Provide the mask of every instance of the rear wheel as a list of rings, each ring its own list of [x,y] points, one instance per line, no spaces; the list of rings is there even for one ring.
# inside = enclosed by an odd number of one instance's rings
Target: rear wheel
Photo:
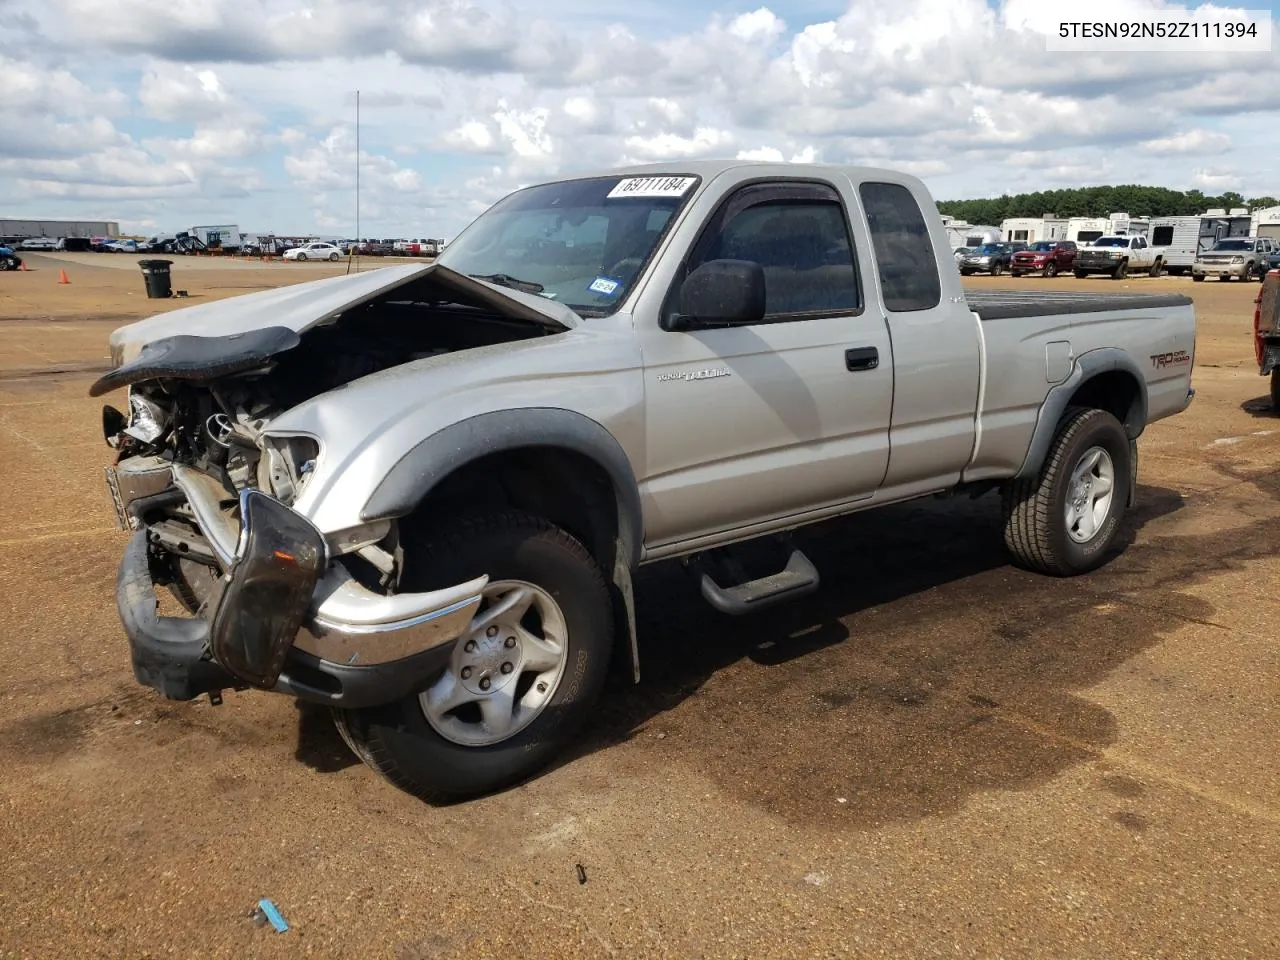
[[[1049,262],[1044,269],[1043,274],[1045,278],[1053,278],[1057,276],[1058,270],[1057,264],[1053,262]]]
[[[1073,271],[1075,279],[1085,279],[1088,275],[1087,271],[1077,269]]]
[[[392,704],[371,709],[339,711],[338,727],[360,758],[400,788],[424,798],[464,798],[500,789],[530,776],[551,761],[571,741],[605,681],[613,638],[613,616],[610,598],[599,565],[574,537],[542,519],[520,514],[502,513],[462,522],[421,547],[422,570],[412,578],[428,589],[489,574],[483,601],[467,632],[457,640],[448,666],[421,691]]]
[[[335,262],[339,260],[339,255],[336,253],[332,253],[328,258],[331,262]]]
[[[1112,414],[1098,409],[1069,408],[1061,421],[1042,468],[1036,476],[1007,483],[1002,492],[1005,543],[1019,566],[1057,576],[1068,576],[1087,572],[1102,564],[1115,537],[1130,494],[1130,442],[1122,426]]]
[[[1149,276],[1153,278],[1159,278],[1162,274],[1163,263],[1158,258],[1153,264],[1149,271]]]

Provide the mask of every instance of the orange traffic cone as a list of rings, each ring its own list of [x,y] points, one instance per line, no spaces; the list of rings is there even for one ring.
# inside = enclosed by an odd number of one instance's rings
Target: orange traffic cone
[[[59,274],[59,284],[65,285],[70,283],[66,273],[65,269],[60,269]]]

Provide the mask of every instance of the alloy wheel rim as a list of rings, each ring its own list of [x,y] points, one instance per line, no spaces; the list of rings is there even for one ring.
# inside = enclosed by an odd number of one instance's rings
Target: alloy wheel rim
[[[541,714],[558,689],[567,663],[567,623],[558,602],[542,588],[524,581],[510,580],[488,583],[482,594],[482,601],[466,632],[456,641],[449,665],[431,686],[419,695],[420,708],[431,727],[445,739],[464,746],[480,747],[496,744],[515,736]]]
[[[1067,533],[1074,542],[1082,544],[1090,542],[1102,528],[1109,514],[1115,490],[1115,469],[1113,460],[1107,451],[1099,445],[1086,450],[1071,472],[1064,511]]]

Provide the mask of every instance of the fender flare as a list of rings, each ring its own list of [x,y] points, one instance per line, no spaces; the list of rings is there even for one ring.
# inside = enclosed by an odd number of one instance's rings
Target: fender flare
[[[1094,377],[1112,371],[1120,371],[1130,374],[1138,385],[1138,396],[1134,407],[1122,422],[1131,443],[1135,442],[1146,427],[1148,406],[1147,389],[1145,378],[1135,362],[1125,351],[1114,347],[1105,347],[1086,352],[1077,358],[1071,373],[1067,379],[1051,388],[1041,405],[1027,453],[1015,479],[1022,479],[1035,475],[1043,464],[1063,414],[1080,387]]]
[[[639,681],[639,663],[631,572],[639,566],[643,545],[643,522],[640,493],[632,465],[616,438],[598,422],[569,409],[548,407],[496,410],[458,421],[425,438],[405,454],[380,481],[360,512],[364,522],[403,516],[411,512],[439,482],[471,461],[490,454],[537,447],[560,448],[588,457],[605,471],[611,480],[617,504],[617,545],[611,571],[607,570],[622,606],[621,627],[626,630],[635,681]]]

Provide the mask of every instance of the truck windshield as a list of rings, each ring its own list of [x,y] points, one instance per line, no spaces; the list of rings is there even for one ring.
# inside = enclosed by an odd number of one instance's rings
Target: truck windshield
[[[1102,237],[1093,242],[1094,247],[1129,247],[1129,239],[1126,237]]]
[[[1036,252],[1052,252],[1055,248],[1055,244],[1052,242],[1038,242],[1030,245],[1029,250]]]
[[[622,177],[615,176],[558,182],[526,188],[504,198],[476,219],[438,258],[438,263],[460,273],[556,300],[586,317],[612,314],[651,256],[674,216],[694,193],[699,178],[690,176]]]
[[[1251,240],[1224,240],[1216,243],[1213,249],[1224,251],[1252,251],[1255,243]]]

